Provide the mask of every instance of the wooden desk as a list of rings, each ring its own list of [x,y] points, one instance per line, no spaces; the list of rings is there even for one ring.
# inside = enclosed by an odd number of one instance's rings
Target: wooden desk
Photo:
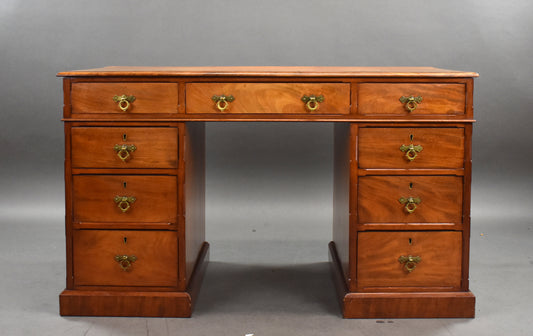
[[[60,296],[60,315],[190,317],[206,264],[209,246],[204,237],[205,151],[204,121],[317,121],[334,122],[334,194],[333,241],[329,244],[332,267],[345,318],[474,317],[475,297],[469,290],[469,262],[472,105],[474,73],[431,68],[333,67],[108,67],[97,69],[62,72],[64,93],[67,286]]]

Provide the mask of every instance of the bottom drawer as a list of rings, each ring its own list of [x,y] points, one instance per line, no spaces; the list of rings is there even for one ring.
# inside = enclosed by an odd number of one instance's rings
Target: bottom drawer
[[[461,281],[462,245],[462,232],[359,232],[358,237],[358,254],[357,277],[358,286],[362,289],[369,290],[383,290],[387,287],[397,290],[401,288],[408,290],[424,290],[420,287],[428,287],[444,289],[459,289]]]
[[[176,232],[164,231],[128,231],[94,230],[76,230],[73,236],[73,258],[74,282],[75,286],[137,286],[172,287],[177,286],[178,276],[177,272],[178,255],[177,236]]]

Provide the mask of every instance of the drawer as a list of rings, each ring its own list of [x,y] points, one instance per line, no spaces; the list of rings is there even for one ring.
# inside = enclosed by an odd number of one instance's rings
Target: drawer
[[[165,127],[72,127],[72,168],[178,168],[178,129]]]
[[[358,160],[360,168],[392,168],[396,169],[425,168],[446,168],[453,169],[462,168],[464,164],[464,157],[465,135],[464,128],[364,128],[359,129],[358,140]]]
[[[403,288],[407,290],[423,290],[418,287],[439,287],[443,289],[458,289],[461,284],[462,242],[462,232],[360,232],[358,236],[357,281],[359,287],[369,290],[387,290],[387,288]],[[408,257],[412,257],[410,262]]]
[[[76,230],[73,234],[73,265],[75,286],[162,286],[166,287],[177,286],[177,272],[178,257],[177,234],[171,231],[125,231],[103,230]]]
[[[73,204],[74,222],[109,223],[177,223],[177,176],[147,176],[137,175],[133,176],[107,175],[74,175],[73,180]]]
[[[71,97],[72,113],[101,113],[135,114],[150,113],[178,113],[178,83],[129,83],[73,83],[71,89]],[[126,99],[120,99],[124,95]]]
[[[431,115],[452,116],[465,114],[466,92],[466,84],[456,83],[447,84],[423,83],[363,83],[358,85],[358,114],[366,115],[385,116]],[[408,98],[412,97],[416,98],[421,97],[421,101],[417,102],[401,101],[402,97]]]
[[[462,177],[454,176],[365,176],[359,178],[358,195],[358,215],[360,224],[381,223],[423,223],[458,224],[462,223],[463,181]]]
[[[350,83],[344,83],[187,83],[186,88],[186,113],[206,113],[275,114],[307,114],[311,113],[322,114],[348,114],[350,110]],[[305,96],[318,98],[323,96],[323,102],[305,102],[301,99]],[[233,97],[232,102],[217,102],[213,96]]]

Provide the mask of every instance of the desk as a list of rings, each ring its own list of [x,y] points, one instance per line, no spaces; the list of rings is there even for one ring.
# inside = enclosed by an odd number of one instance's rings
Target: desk
[[[107,67],[58,73],[63,78],[65,138],[66,252],[67,287],[60,295],[60,315],[187,317],[191,315],[207,262],[209,245],[205,240],[205,121],[287,121],[334,122],[334,191],[333,240],[329,245],[332,269],[344,318],[474,317],[475,297],[469,290],[471,143],[473,116],[473,80],[477,73],[421,67]]]

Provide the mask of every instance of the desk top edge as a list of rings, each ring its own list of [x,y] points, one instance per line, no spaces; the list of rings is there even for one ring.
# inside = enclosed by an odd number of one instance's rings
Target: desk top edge
[[[108,66],[108,67],[60,72],[56,76],[61,77],[224,77],[229,76],[236,77],[430,77],[478,77],[478,73],[443,69],[432,67],[351,67],[329,66],[324,67],[288,66],[232,66],[202,67],[159,67],[137,66]]]

